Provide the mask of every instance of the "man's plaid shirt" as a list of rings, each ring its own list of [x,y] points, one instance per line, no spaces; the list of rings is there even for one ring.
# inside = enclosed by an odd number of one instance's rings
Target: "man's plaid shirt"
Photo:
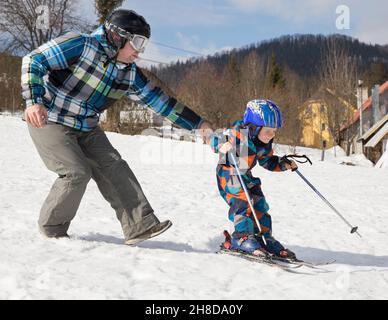
[[[97,126],[100,113],[126,94],[130,99],[147,106],[157,113],[165,117],[178,126],[190,130],[198,128],[203,121],[200,116],[174,98],[167,95],[158,87],[154,86],[134,63],[121,68],[114,59],[117,52],[107,43],[103,25],[90,35],[71,32],[52,40],[38,48],[23,58],[22,67],[22,93],[28,107],[34,104],[44,105],[48,110],[48,120],[68,126],[83,131],[90,131]]]

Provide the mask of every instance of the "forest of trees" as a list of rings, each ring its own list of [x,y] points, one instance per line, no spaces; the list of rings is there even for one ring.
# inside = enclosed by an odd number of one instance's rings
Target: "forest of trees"
[[[318,94],[325,99],[330,99],[331,108],[329,108],[330,128],[335,136],[341,125],[349,118],[348,109],[343,107],[344,100],[347,104],[356,105],[355,93],[358,79],[363,79],[365,85],[370,88],[375,84],[380,84],[388,80],[388,54],[383,47],[364,44],[355,39],[339,35],[326,36],[316,35],[295,35],[283,37],[208,57],[194,59],[184,62],[178,62],[165,67],[153,68],[152,71],[175,92],[179,98],[212,121],[218,127],[228,126],[237,119],[241,118],[246,102],[254,98],[263,97],[274,100],[282,107],[285,120],[285,128],[279,132],[279,141],[290,144],[299,143],[301,132],[299,114],[299,109],[307,99]]]
[[[314,76],[318,73],[328,47],[328,42],[335,40],[352,56],[359,57],[359,67],[361,73],[365,72],[370,66],[371,62],[382,61],[387,67],[388,63],[388,46],[383,46],[366,44],[361,42],[357,39],[342,35],[333,35],[329,36],[317,35],[287,35],[276,39],[268,40],[241,48],[234,49],[231,51],[218,53],[213,55],[202,58],[196,58],[183,62],[179,62],[163,67],[154,70],[162,79],[174,87],[182,78],[187,72],[204,59],[208,60],[219,72],[229,63],[229,58],[232,54],[237,58],[237,62],[240,63],[249,55],[253,52],[267,61],[274,53],[280,66],[288,66],[301,77],[310,76]]]

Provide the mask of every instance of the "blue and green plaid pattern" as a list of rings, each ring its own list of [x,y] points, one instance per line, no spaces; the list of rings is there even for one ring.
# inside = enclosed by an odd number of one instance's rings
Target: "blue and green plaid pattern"
[[[128,65],[121,65],[116,63],[114,58],[116,53],[107,41],[103,25],[91,34],[79,34],[71,32],[50,41],[25,56],[22,63],[22,93],[28,107],[34,104],[44,105],[48,110],[48,120],[68,126],[83,131],[90,131],[97,126],[100,113],[109,107],[118,99],[126,95],[131,99],[150,108],[157,113],[165,117],[173,123],[185,129],[190,130],[198,128],[204,120],[188,107],[164,93],[162,89],[153,85],[140,70],[135,63]]]

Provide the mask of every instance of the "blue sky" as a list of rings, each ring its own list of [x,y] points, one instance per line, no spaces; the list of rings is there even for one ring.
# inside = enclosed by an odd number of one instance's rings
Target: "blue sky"
[[[128,0],[123,3],[123,8],[133,9],[144,16],[150,24],[152,29],[152,41],[204,54],[210,54],[215,52],[243,46],[283,35],[301,33],[323,34],[340,33],[358,38],[362,41],[369,43],[388,44],[388,1],[382,0],[354,1],[322,0],[312,0],[308,1],[296,0],[291,1],[277,0],[134,0]],[[170,62],[192,55],[179,51],[170,49],[151,43],[144,54],[145,58],[166,62]],[[339,17],[335,10],[341,5],[349,7],[349,29],[336,29],[336,22]],[[82,1],[82,12],[94,12],[93,1]],[[94,16],[89,13],[90,19]]]

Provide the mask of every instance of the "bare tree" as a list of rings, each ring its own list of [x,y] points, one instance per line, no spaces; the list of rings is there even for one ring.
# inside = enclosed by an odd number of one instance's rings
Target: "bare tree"
[[[225,112],[224,117],[227,125],[231,125],[235,120],[240,120],[242,116],[245,109],[246,104],[250,99],[249,97],[248,101],[245,101],[242,89],[243,85],[242,80],[242,70],[241,65],[238,60],[236,54],[232,54],[229,58],[227,63],[222,73],[221,93],[219,98],[219,102]]]
[[[75,1],[71,0],[0,0],[0,30],[2,33],[2,41],[6,43],[5,51],[16,53],[24,53],[29,52],[41,45],[67,31],[78,29],[82,31],[90,30],[90,25],[85,21],[83,21],[75,15]]]
[[[150,128],[153,124],[153,114],[149,109],[144,106],[139,106],[136,102],[131,101],[127,98],[123,98],[123,99],[116,103],[120,104],[120,116],[119,133],[132,135],[139,134],[144,130]]]
[[[286,66],[283,71],[283,77],[285,83],[285,87],[277,88],[274,99],[279,103],[282,108],[284,127],[279,132],[279,140],[283,143],[291,145],[294,153],[298,144],[299,146],[302,136],[302,124],[300,115],[303,103],[308,99],[308,91],[307,87],[308,80],[302,78]]]
[[[231,108],[231,104],[224,104],[222,97],[224,93],[224,90],[222,78],[218,74],[214,66],[212,66],[207,60],[203,60],[198,63],[197,67],[190,70],[180,82],[176,91],[178,99],[188,104],[193,109],[201,113],[201,115],[212,122],[216,127],[224,126],[228,119]]]
[[[21,63],[21,58],[8,55],[4,53],[0,53],[0,112],[1,109],[13,112],[17,112],[21,110],[22,106],[22,98],[20,94],[20,89]]]
[[[254,99],[262,97],[264,92],[265,80],[265,65],[261,57],[253,50],[244,60],[241,67],[242,72],[241,73],[242,81],[241,91],[244,98],[244,101],[248,101]]]
[[[336,36],[328,38],[321,70],[321,78],[323,89],[326,93],[326,99],[328,102],[328,125],[337,143],[339,142],[339,131],[341,126],[349,120],[352,115],[352,108],[356,103],[355,91],[357,80],[357,59],[351,56],[348,49],[344,47]],[[349,155],[350,149],[350,143],[348,143],[348,148],[347,152]],[[355,138],[351,135],[348,142]]]
[[[128,134],[137,134],[150,126],[147,121],[143,121],[147,116],[147,110],[139,108],[137,103],[130,102],[128,98],[124,97],[114,102],[114,104],[107,109],[106,122],[102,124],[102,128],[107,131],[118,132]],[[149,80],[155,85],[161,88],[167,94],[174,97],[174,92],[153,73],[146,69],[142,69],[142,71]],[[130,112],[130,116],[126,118],[125,124],[121,122],[120,115],[121,111],[126,111]]]

